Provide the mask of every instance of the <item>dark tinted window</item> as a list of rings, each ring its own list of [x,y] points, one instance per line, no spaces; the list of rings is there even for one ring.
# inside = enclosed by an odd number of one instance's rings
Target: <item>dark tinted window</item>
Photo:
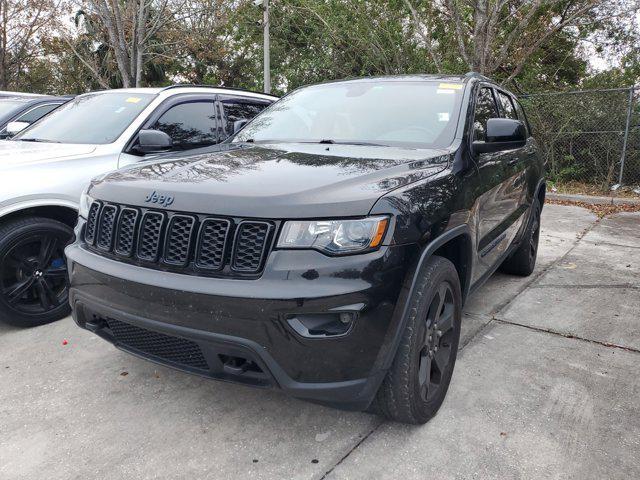
[[[473,139],[479,141],[485,141],[486,137],[486,128],[488,119],[500,117],[499,116],[493,93],[491,88],[481,88],[477,99],[474,120],[474,132]]]
[[[502,108],[503,114],[505,118],[514,119],[518,119],[515,109],[510,97],[502,92],[498,92],[498,94]]]
[[[519,102],[519,101],[516,100],[514,101],[518,118],[518,119],[524,123],[526,127],[529,134],[531,133],[531,128],[523,108]]]
[[[217,143],[215,111],[213,101],[204,101],[202,102],[192,102],[179,104],[170,108],[151,126],[151,128],[165,132],[172,138],[174,145],[177,149],[187,149],[210,145]]]
[[[23,115],[17,119],[17,121],[29,123],[32,123],[38,120],[59,106],[59,104],[48,104],[34,108]]]
[[[247,119],[247,120],[251,119],[269,105],[265,103],[257,103],[248,101],[241,99],[227,99],[222,101],[223,108],[226,121],[226,135],[231,135],[233,131],[234,122],[240,120]]]

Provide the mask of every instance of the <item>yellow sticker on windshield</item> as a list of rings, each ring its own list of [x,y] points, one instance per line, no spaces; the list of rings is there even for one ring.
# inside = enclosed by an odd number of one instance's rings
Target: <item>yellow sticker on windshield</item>
[[[463,88],[463,84],[445,83],[440,83],[439,86],[440,89],[450,89],[459,90]]]
[[[126,102],[131,103],[137,103],[142,99],[138,97],[130,97],[126,99]]]

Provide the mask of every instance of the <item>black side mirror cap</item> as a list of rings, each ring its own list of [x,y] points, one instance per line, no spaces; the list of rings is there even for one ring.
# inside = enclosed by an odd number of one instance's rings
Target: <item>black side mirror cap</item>
[[[148,129],[143,129],[138,132],[138,142],[134,148],[137,152],[146,154],[147,153],[157,153],[167,151],[173,147],[173,142],[170,136],[164,132],[158,130]]]
[[[521,121],[513,119],[497,118],[492,118],[487,121],[486,142],[478,141],[473,142],[473,149],[474,153],[489,153],[508,150],[512,149],[521,148],[526,145],[527,137],[526,129],[524,125]]]
[[[241,130],[249,121],[248,119],[243,119],[239,120],[236,120],[233,125],[233,132],[234,134]]]

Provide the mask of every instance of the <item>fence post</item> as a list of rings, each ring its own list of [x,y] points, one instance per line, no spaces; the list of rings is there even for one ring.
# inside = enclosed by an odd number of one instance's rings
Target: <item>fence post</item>
[[[631,86],[629,89],[629,97],[627,113],[625,131],[623,140],[623,144],[620,165],[620,169],[618,185],[622,185],[624,168],[628,138],[632,113],[633,100],[633,96],[635,87]]]

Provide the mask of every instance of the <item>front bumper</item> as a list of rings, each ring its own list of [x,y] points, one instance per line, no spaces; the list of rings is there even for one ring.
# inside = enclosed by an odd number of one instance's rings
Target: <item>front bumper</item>
[[[330,258],[314,251],[274,251],[270,255],[262,277],[254,280],[214,279],[158,271],[114,261],[86,251],[78,241],[66,249],[71,280],[70,299],[77,324],[94,332],[124,350],[153,361],[212,378],[255,386],[279,388],[292,396],[347,409],[363,409],[369,405],[385,373],[384,366],[391,352],[392,339],[400,322],[399,315],[406,292],[403,286],[408,267],[415,259],[417,252],[414,246],[384,247],[379,251],[357,256]],[[341,310],[358,312],[356,319],[346,335],[324,338],[306,338],[297,334],[286,319],[293,315],[314,314]]]

